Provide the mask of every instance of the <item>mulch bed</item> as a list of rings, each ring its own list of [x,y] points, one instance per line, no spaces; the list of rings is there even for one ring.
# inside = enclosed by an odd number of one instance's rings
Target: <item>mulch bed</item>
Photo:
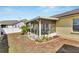
[[[61,37],[56,36],[49,39],[48,41],[45,42],[42,42],[41,43],[39,42],[39,43],[37,43],[35,41],[29,40],[27,39],[25,40],[26,39],[16,38],[19,37],[17,35],[10,35],[8,36],[9,39],[8,40],[9,41],[9,46],[10,48],[9,48],[9,52],[13,52],[14,53],[16,52],[16,53],[20,53],[21,52],[21,53],[26,53],[27,51],[28,53],[43,53],[44,52],[44,53],[49,53],[50,51],[51,53],[54,52],[55,53],[56,51],[59,52],[59,50],[61,50],[61,48],[64,45],[64,42],[71,43],[71,44],[74,43],[74,41],[72,42],[67,40],[67,41],[62,38],[60,38]],[[72,47],[70,46],[66,48],[63,49],[71,49]],[[77,51],[78,49],[76,48],[75,49],[77,49],[77,50],[76,50],[77,52],[79,51]],[[69,45],[65,45],[65,47]],[[77,45],[79,45],[79,43]],[[71,48],[69,48],[69,47],[71,47]],[[76,45],[76,42],[75,42]],[[74,51],[74,50],[71,50]],[[71,51],[69,53],[71,52]],[[73,49],[74,49],[74,48]],[[68,51],[67,51],[68,52]],[[61,52],[60,53],[61,53]]]

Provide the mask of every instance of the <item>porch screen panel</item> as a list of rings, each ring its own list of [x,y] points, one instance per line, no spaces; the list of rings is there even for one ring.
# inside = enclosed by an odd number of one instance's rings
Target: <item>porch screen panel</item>
[[[38,24],[34,24],[33,29],[33,33],[37,35],[39,34],[39,28]]]
[[[49,24],[47,23],[43,23],[45,24],[41,24],[41,33],[42,35],[47,34],[48,34],[49,28]]]

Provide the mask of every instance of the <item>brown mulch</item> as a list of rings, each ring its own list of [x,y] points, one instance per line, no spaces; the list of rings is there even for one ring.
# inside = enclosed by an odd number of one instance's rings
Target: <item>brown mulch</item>
[[[17,39],[18,35],[8,35],[9,46],[10,48],[9,47],[9,52],[14,53],[27,53],[25,52],[30,53],[34,53],[32,52],[37,53],[50,53],[51,51],[51,53],[55,52],[61,48],[64,44],[75,45],[75,46],[79,46],[79,42],[77,43],[76,41],[72,41],[64,39],[58,36],[55,37],[46,42],[43,42],[39,43],[31,40],[25,39],[27,40],[23,40],[19,38],[18,37]]]

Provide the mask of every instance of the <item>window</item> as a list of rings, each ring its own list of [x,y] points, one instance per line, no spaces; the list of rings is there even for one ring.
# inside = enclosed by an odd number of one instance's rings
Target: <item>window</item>
[[[7,28],[7,25],[1,25],[1,28]]]
[[[79,19],[74,19],[73,22],[73,31],[78,32],[79,32]]]

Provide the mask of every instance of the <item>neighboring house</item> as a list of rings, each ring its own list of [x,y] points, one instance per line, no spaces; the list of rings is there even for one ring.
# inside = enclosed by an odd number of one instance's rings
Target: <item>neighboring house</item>
[[[20,21],[14,20],[6,20],[4,21],[0,21],[0,33],[1,31],[0,35],[3,31],[3,35],[4,34],[17,33],[22,31],[19,29],[23,24],[24,26],[24,23]]]
[[[63,36],[68,38],[77,39],[79,40],[79,9],[74,10],[70,11],[64,13],[53,16],[47,17],[37,17],[33,19],[32,20],[27,22],[26,25],[27,23],[30,27],[30,30],[29,31],[33,34],[38,35],[36,36],[46,35],[46,34],[50,36],[52,35],[52,36],[56,34]]]
[[[0,21],[0,27],[3,28],[9,28],[15,26],[13,25],[19,21],[15,20],[6,20],[4,21]]]
[[[19,28],[24,25],[25,25],[25,23],[21,21],[18,22],[13,25],[13,26],[17,28]]]

